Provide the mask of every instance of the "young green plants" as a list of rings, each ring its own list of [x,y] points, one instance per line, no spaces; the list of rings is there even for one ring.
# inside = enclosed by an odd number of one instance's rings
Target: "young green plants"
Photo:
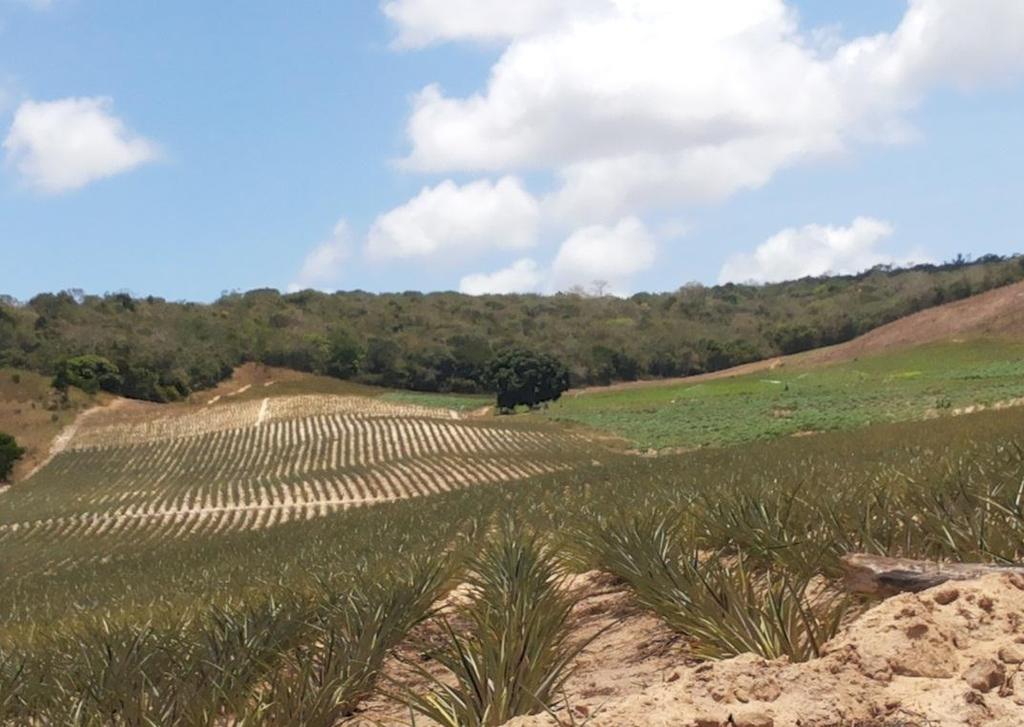
[[[688,544],[679,523],[660,515],[648,514],[620,522],[607,519],[591,533],[580,533],[581,547],[589,552],[592,562],[624,581],[641,604],[658,614],[674,630],[692,639],[691,652],[699,658],[718,659],[749,652],[768,658],[786,656],[797,662],[818,656],[822,645],[834,635],[853,604],[829,591],[824,583],[807,571],[791,573],[777,565],[758,563],[742,551],[698,551]]]
[[[490,727],[502,724],[516,716],[550,710],[570,672],[570,663],[583,645],[570,645],[568,638],[572,600],[565,592],[565,581],[553,551],[536,537],[507,526],[471,563],[467,580],[469,601],[451,617],[439,619],[446,644],[432,655],[447,671],[447,678],[438,678],[422,667],[417,669],[430,685],[425,692],[405,691],[400,695],[413,711],[447,727]]]

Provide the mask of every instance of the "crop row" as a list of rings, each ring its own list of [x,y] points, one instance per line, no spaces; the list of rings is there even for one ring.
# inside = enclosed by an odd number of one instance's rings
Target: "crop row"
[[[120,445],[75,446],[62,452],[28,482],[4,496],[8,506],[0,516],[0,541],[7,545],[45,541],[51,545],[85,538],[153,544],[186,536],[217,535],[265,528],[328,515],[353,507],[443,493],[477,485],[523,480],[566,470],[588,449],[582,436],[510,424],[408,416],[381,416],[350,412],[264,420],[255,425]]]
[[[271,397],[260,400],[220,403],[200,409],[188,409],[180,413],[145,419],[144,421],[104,422],[104,411],[77,431],[69,448],[103,447],[181,438],[246,427],[253,427],[270,422],[316,416],[341,414],[375,417],[454,419],[458,415],[448,410],[395,403],[380,399],[352,396],[311,395]]]
[[[44,538],[49,544],[65,538],[103,535],[138,538],[154,541],[197,534],[214,534],[272,526],[326,515],[351,507],[440,493],[469,486],[512,481],[548,474],[568,467],[556,463],[487,458],[470,461],[450,456],[380,466],[360,472],[350,472],[292,482],[282,480],[242,481],[219,485],[211,483],[189,491],[179,492],[175,500],[153,499],[144,504],[123,506],[108,512],[93,512],[0,525],[0,543],[11,537]]]

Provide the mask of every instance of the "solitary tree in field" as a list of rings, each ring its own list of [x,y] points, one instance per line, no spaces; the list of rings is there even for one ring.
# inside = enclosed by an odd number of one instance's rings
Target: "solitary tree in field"
[[[509,412],[519,405],[526,405],[533,409],[544,402],[557,400],[563,392],[569,388],[569,374],[566,366],[552,356],[519,348],[511,348],[497,355],[487,367],[487,380],[497,396],[497,404],[500,411]]]
[[[7,481],[13,469],[14,463],[24,455],[25,449],[19,446],[13,436],[0,431],[0,482]]]

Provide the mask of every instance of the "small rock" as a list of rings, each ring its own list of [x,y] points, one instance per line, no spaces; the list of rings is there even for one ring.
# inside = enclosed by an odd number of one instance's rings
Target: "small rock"
[[[1011,644],[1000,648],[998,652],[999,661],[1009,664],[1017,664],[1024,663],[1024,647],[1017,644]]]
[[[950,587],[941,590],[934,594],[933,598],[935,602],[941,605],[947,605],[957,599],[960,595],[958,589]]]
[[[770,680],[758,680],[753,687],[753,696],[758,700],[764,702],[773,702],[778,699],[782,691],[778,684]]]
[[[721,727],[722,723],[720,719],[708,716],[698,716],[694,721],[694,727]]]
[[[667,677],[666,682],[671,683],[677,681],[680,677],[679,673],[677,672],[673,672],[672,674]]]
[[[986,596],[982,596],[978,602],[979,607],[985,611],[991,613],[994,607],[994,603],[990,597]]]
[[[996,687],[1001,686],[1005,678],[1005,670],[1001,664],[990,659],[982,659],[973,664],[963,673],[963,678],[972,688],[982,692],[987,692]]]
[[[774,727],[774,720],[769,716],[761,712],[751,712],[741,715],[737,715],[733,717],[733,724],[737,727]]]
[[[987,706],[982,695],[975,691],[970,691],[964,694],[964,699],[965,703],[986,708]]]
[[[897,613],[895,617],[896,619],[907,618],[911,618],[917,615],[917,612],[913,606],[909,605],[906,606]]]
[[[908,626],[905,632],[908,638],[915,640],[921,638],[927,633],[929,629],[928,625],[922,622],[918,622]]]

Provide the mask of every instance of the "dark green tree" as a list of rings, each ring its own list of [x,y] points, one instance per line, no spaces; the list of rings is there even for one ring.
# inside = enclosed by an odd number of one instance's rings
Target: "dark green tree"
[[[509,412],[519,405],[526,405],[533,409],[544,402],[557,400],[569,387],[569,373],[567,367],[553,356],[521,348],[512,348],[499,353],[488,365],[486,375],[489,384],[496,394],[498,409],[503,412]]]
[[[343,379],[349,379],[358,373],[361,361],[364,353],[362,348],[352,335],[347,330],[336,330],[329,336],[325,373],[331,376]]]
[[[0,431],[0,482],[4,482],[8,480],[13,469],[15,462],[21,458],[25,453],[25,449],[19,446],[13,436]]]
[[[119,392],[123,382],[120,372],[117,366],[109,360],[98,355],[88,354],[66,359],[59,364],[53,380],[53,386],[62,392],[66,392],[69,386],[75,386],[90,394],[94,394],[101,390],[112,392]]]

